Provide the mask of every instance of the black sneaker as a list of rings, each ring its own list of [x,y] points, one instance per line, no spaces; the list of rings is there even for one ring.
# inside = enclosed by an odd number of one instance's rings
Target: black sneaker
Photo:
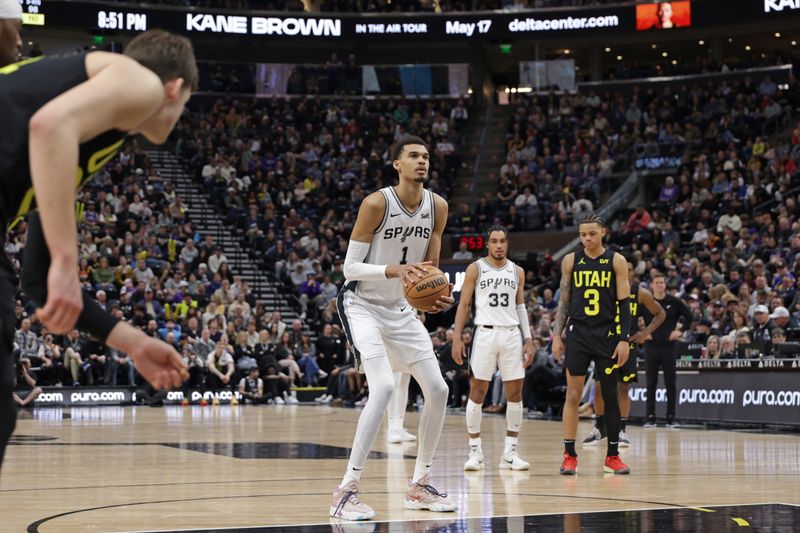
[[[606,435],[602,432],[596,427],[592,429],[590,434],[585,438],[583,442],[583,446],[595,446],[602,440],[606,438]]]
[[[652,429],[657,427],[656,420],[655,418],[648,418],[645,423],[643,427],[646,429]]]
[[[680,424],[676,421],[673,419],[669,420],[667,420],[666,426],[671,429],[678,429],[680,428]]]

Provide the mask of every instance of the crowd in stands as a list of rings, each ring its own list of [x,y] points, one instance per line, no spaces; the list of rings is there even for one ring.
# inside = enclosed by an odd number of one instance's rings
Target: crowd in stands
[[[352,365],[334,302],[343,281],[342,261],[357,210],[365,195],[396,180],[386,156],[390,143],[408,132],[428,140],[432,154],[430,187],[447,198],[458,166],[463,127],[470,114],[468,100],[242,100],[197,98],[175,132],[175,150],[226,222],[239,230],[251,254],[296,297],[301,318],[286,324],[279,313],[256,302],[247,284],[235,273],[214,239],[197,231],[172,183],[163,179],[134,141],[80,194],[80,277],[83,287],[107,310],[177,347],[191,369],[186,388],[264,390],[259,401],[294,402],[290,387],[321,384],[327,391],[318,399],[363,406],[369,386]],[[783,344],[800,340],[800,193],[800,124],[788,139],[762,136],[763,124],[799,104],[767,78],[661,91],[637,90],[631,95],[518,96],[508,138],[508,159],[500,170],[500,189],[494,198],[482,198],[474,210],[454,210],[448,231],[481,231],[499,220],[513,230],[568,227],[579,213],[592,211],[603,199],[602,180],[612,173],[617,156],[636,144],[682,142],[696,149],[683,153],[683,165],[626,218],[612,222],[609,242],[632,258],[635,280],[647,286],[657,271],[666,274],[668,290],[688,303],[694,321],[684,325],[683,341],[707,346],[704,358],[751,357],[779,352]],[[62,337],[50,335],[21,296],[17,306],[18,379],[22,388],[44,385],[133,384],[138,378],[130,358],[74,331]],[[559,265],[549,254],[536,264],[526,264],[526,300],[537,349],[536,362],[529,370],[526,404],[534,413],[563,394],[563,374],[549,352],[550,328],[558,301]],[[461,406],[468,389],[468,369],[449,358],[453,330],[440,326],[431,335],[451,392],[450,406]],[[25,222],[12,228],[5,250],[18,265],[25,246]],[[496,384],[489,409],[502,411],[502,385]],[[539,224],[529,221],[538,209]]]
[[[781,90],[768,76],[761,80],[715,81],[654,89],[646,86],[634,88],[631,94],[598,94],[594,92],[558,95],[515,95],[510,103],[515,109],[507,136],[507,159],[498,172],[489,177],[498,183],[497,194],[480,199],[473,210],[465,212],[452,227],[461,232],[480,231],[495,222],[505,223],[512,231],[562,228],[573,225],[576,218],[599,207],[615,170],[629,172],[634,147],[654,151],[658,156],[673,155],[689,168],[696,161],[706,173],[712,171],[708,162],[734,156],[745,164],[725,179],[736,181],[742,178],[749,187],[751,176],[743,175],[753,151],[760,156],[766,143],[765,125],[780,126],[799,104],[795,81],[788,90]],[[693,189],[700,186],[684,177],[677,187]],[[760,168],[768,166],[766,162],[758,160],[751,164]],[[715,182],[721,175],[715,174],[708,178]],[[748,201],[757,202],[758,196],[752,196]]]

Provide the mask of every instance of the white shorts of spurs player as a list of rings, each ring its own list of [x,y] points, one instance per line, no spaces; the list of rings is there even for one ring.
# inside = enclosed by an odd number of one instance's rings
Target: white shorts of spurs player
[[[390,364],[395,372],[408,371],[410,365],[421,360],[434,358],[433,347],[430,335],[421,321],[416,318],[416,310],[404,300],[398,301],[396,305],[388,306],[373,304],[357,296],[351,291],[342,291],[337,300],[337,306],[345,332],[360,366],[360,361],[383,356],[388,356]]]
[[[525,378],[522,356],[522,338],[518,326],[494,326],[490,328],[483,326],[477,326],[473,341],[470,364],[474,377],[479,380],[491,381],[496,370],[499,369],[503,381],[510,381]]]

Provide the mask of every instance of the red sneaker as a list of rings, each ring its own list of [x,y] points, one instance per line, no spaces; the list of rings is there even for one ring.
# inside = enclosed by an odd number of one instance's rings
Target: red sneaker
[[[622,462],[619,456],[607,456],[604,465],[604,470],[606,473],[623,474],[630,474],[630,468],[626,464]]]
[[[564,454],[564,458],[560,470],[560,475],[575,475],[577,472],[577,457],[569,455],[565,450]]]

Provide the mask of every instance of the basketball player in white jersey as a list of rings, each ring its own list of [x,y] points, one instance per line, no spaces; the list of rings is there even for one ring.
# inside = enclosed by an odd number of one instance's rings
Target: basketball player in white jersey
[[[475,299],[475,330],[470,364],[473,376],[470,385],[470,394],[466,409],[466,420],[469,437],[470,455],[464,466],[465,471],[476,471],[483,468],[484,455],[482,450],[480,433],[483,402],[494,373],[499,368],[504,384],[508,402],[506,412],[507,430],[504,449],[499,465],[499,469],[526,470],[531,466],[517,455],[518,437],[523,415],[522,390],[526,367],[533,362],[533,342],[527,313],[524,303],[524,270],[507,258],[509,242],[507,229],[496,224],[487,230],[487,255],[467,267],[456,315],[451,357],[460,365],[463,361],[465,347],[462,341],[462,331],[470,312],[473,295]]]
[[[337,308],[357,365],[366,375],[370,390],[369,400],[360,416],[345,476],[333,494],[330,516],[347,520],[367,520],[374,516],[374,510],[358,500],[358,484],[368,454],[374,442],[395,387],[394,370],[409,372],[421,386],[425,401],[418,433],[418,456],[404,502],[404,508],[442,512],[456,511],[458,505],[430,484],[429,475],[433,457],[442,431],[448,394],[448,388],[441,374],[429,334],[404,296],[404,286],[421,278],[430,264],[438,264],[442,236],[449,211],[446,201],[423,187],[429,171],[429,152],[422,139],[410,136],[401,139],[391,149],[392,164],[399,176],[399,184],[370,194],[362,203],[350,238],[344,266],[345,284],[337,299]],[[431,312],[442,312],[455,302],[451,296],[442,296]]]

